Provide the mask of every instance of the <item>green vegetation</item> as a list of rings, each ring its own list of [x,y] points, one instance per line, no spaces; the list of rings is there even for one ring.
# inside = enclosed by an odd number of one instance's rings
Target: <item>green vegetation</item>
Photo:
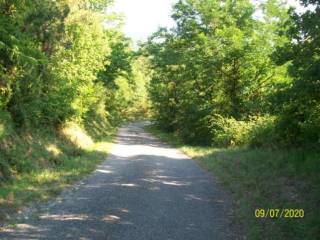
[[[168,29],[164,28],[153,34],[141,50],[150,60],[152,71],[149,90],[156,126],[167,134],[156,133],[170,142],[179,145],[187,154],[198,159],[200,163],[214,173],[228,188],[232,193],[239,209],[238,216],[246,227],[245,231],[250,239],[316,239],[320,233],[319,224],[320,220],[317,208],[319,204],[320,128],[320,47],[320,1],[301,0],[300,3],[311,8],[300,14],[288,8],[279,1],[273,0],[262,1],[258,4],[248,0],[237,1],[229,0],[181,0],[174,6],[172,16],[176,23],[175,27]],[[305,208],[306,216],[303,220],[281,219],[254,219],[254,208]]]
[[[33,130],[32,133],[28,131],[19,133],[13,132],[2,143],[5,148],[5,155],[0,156],[1,164],[10,160],[10,166],[6,167],[11,171],[2,173],[1,177],[6,179],[1,182],[0,197],[0,222],[11,220],[15,212],[31,202],[47,200],[51,197],[57,195],[61,189],[67,187],[84,175],[89,173],[96,168],[96,164],[106,159],[107,154],[112,142],[115,129],[110,127],[106,121],[102,119],[90,119],[83,125],[71,123],[67,123],[58,131],[53,129]]]
[[[314,145],[319,147],[319,118],[320,114],[319,83],[319,30],[319,13],[320,5],[318,1],[300,1],[306,5],[313,3],[316,10],[309,10],[300,16],[292,10],[287,10],[279,1],[269,0],[255,5],[248,0],[241,1],[191,0],[181,0],[174,7],[172,16],[177,26],[171,29],[161,29],[152,36],[147,43],[143,45],[142,52],[149,57],[153,71],[150,83],[150,94],[156,119],[162,128],[177,133],[185,142],[209,145],[222,144],[226,146],[259,145],[275,145],[285,147],[296,145]],[[260,16],[254,16],[258,11]]]
[[[147,130],[162,139],[179,148],[188,155],[196,160],[203,167],[214,174],[220,183],[225,186],[228,191],[234,199],[235,221],[241,224],[242,228],[242,234],[249,239],[317,239],[319,232],[320,212],[318,208],[320,194],[318,190],[320,186],[319,163],[320,152],[310,149],[310,152],[303,149],[282,150],[278,149],[254,148],[217,148],[201,146],[195,146],[184,144],[178,136],[171,133],[167,133],[154,126],[150,126]],[[305,209],[305,217],[302,219],[285,219],[287,218],[263,219],[255,218],[255,209],[262,209],[274,208]]]
[[[146,64],[140,65],[145,59],[134,52],[130,47],[131,43],[121,32],[122,18],[115,13],[105,13],[113,2],[108,0],[28,0],[24,1],[8,0],[0,0],[0,222],[12,216],[14,212],[32,201],[46,199],[83,175],[92,171],[97,163],[105,158],[116,128],[127,120],[148,115],[148,98],[146,89],[148,81]]]
[[[154,72],[150,85],[151,98],[154,104],[155,114],[158,122],[166,129],[177,132],[185,141],[197,143],[210,144],[216,141],[215,126],[217,118],[226,118],[238,121],[247,121],[254,116],[261,116],[265,118],[276,115],[273,100],[283,84],[291,84],[292,80],[288,75],[286,69],[288,62],[278,67],[272,58],[272,53],[289,41],[288,37],[278,35],[279,29],[289,18],[284,8],[276,1],[271,1],[256,7],[248,1],[227,1],[223,4],[219,1],[188,1],[179,1],[174,8],[173,16],[178,26],[170,31],[164,29],[155,34],[145,46],[146,55],[150,56],[151,61]],[[259,8],[264,14],[262,19],[255,19],[253,15]]]
[[[279,0],[254,1],[246,0],[180,0],[174,5],[172,16],[177,25],[171,29],[160,28],[137,52],[132,50],[130,40],[120,31],[122,23],[120,15],[108,12],[113,0],[0,0],[0,219],[4,219],[30,201],[46,199],[94,168],[95,164],[105,158],[113,134],[118,126],[127,121],[152,117],[161,131],[165,130],[167,134],[151,129],[155,133],[179,146],[217,176],[233,194],[238,209],[238,217],[245,226],[244,230],[250,239],[316,239],[320,234],[319,204],[320,128],[320,0],[299,0],[302,5],[311,7],[301,15],[288,8]],[[290,219],[254,219],[254,208],[304,208],[306,217],[300,220]]]

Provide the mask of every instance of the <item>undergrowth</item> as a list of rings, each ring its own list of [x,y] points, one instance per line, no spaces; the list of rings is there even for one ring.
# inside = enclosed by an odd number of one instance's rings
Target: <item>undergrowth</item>
[[[0,142],[0,223],[10,221],[17,212],[32,202],[45,201],[56,195],[64,188],[69,186],[80,178],[94,170],[96,165],[105,159],[112,142],[113,137],[115,133],[115,128],[110,125],[105,118],[90,117],[80,124],[70,122],[65,124],[58,129],[50,128],[26,129],[22,131],[18,132],[10,125],[10,121],[2,121],[0,128],[1,135]]]

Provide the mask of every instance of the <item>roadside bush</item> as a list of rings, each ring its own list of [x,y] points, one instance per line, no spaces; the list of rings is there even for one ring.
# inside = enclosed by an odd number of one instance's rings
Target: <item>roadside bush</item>
[[[279,120],[277,124],[277,133],[281,136],[282,144],[286,146],[299,146],[304,145],[315,146],[320,144],[320,105],[314,102],[314,106],[310,104],[308,107],[301,107],[294,105],[288,106],[284,113],[280,115]]]
[[[264,145],[272,147],[272,143],[274,143],[277,136],[275,129],[275,117],[271,116],[257,116],[251,117],[247,120],[237,120],[233,118],[225,118],[220,115],[214,115],[211,120],[211,129],[213,137],[211,144],[224,147],[243,146],[251,146],[256,147]]]
[[[233,118],[226,118],[217,114],[212,117],[212,136],[213,134],[212,144],[215,145],[224,147],[231,146],[235,146],[246,145],[250,143],[249,136],[249,132],[252,127],[251,122],[239,121]]]
[[[10,175],[10,167],[8,161],[7,157],[6,159],[5,149],[4,149],[6,145],[5,142],[5,138],[11,133],[12,129],[12,120],[9,113],[4,111],[0,111],[0,181],[7,179]]]
[[[8,135],[12,130],[12,121],[11,117],[9,113],[5,111],[1,111],[0,109],[0,141]]]
[[[253,147],[267,146],[268,147],[276,147],[276,145],[280,144],[279,134],[278,134],[276,129],[277,119],[276,117],[267,115],[265,116],[260,116],[254,117],[250,120],[251,122],[251,128],[249,132],[249,145]]]
[[[212,135],[210,131],[210,127],[209,120],[210,122],[210,117],[205,115],[205,114],[197,112],[194,108],[190,107],[189,109],[187,108],[186,112],[182,113],[179,114],[178,119],[177,121],[181,123],[181,124],[177,130],[176,129],[176,134],[185,142],[189,144],[210,145],[211,143]],[[188,115],[188,118],[184,117]],[[193,109],[194,111],[191,110]]]

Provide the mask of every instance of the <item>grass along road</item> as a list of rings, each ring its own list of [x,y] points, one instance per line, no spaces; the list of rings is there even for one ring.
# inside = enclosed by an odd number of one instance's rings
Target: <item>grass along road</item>
[[[0,142],[4,147],[5,156],[0,156],[15,161],[20,164],[13,170],[10,170],[10,176],[6,180],[1,182],[0,191],[0,225],[14,224],[19,216],[15,214],[22,211],[27,206],[36,206],[55,197],[60,193],[62,189],[72,186],[75,182],[93,171],[96,167],[96,165],[106,159],[109,150],[111,146],[115,131],[107,122],[102,119],[90,119],[82,125],[71,123],[65,124],[60,130],[43,130],[35,129],[22,133],[18,133],[11,131],[8,136]]]
[[[231,149],[196,146],[192,146],[182,143],[176,135],[172,134],[166,133],[153,126],[148,126],[146,129],[168,143],[179,148],[185,153],[196,160],[201,166],[214,174],[217,178],[226,188],[232,194],[236,211],[236,221],[241,224],[248,239],[315,239],[320,235],[320,211],[318,207],[320,198],[320,185],[319,166],[316,161],[320,158],[320,153],[313,149],[309,151],[298,149],[284,150],[237,148],[229,148]],[[255,209],[268,209],[272,208],[304,209],[306,216],[302,219],[280,218],[272,218],[261,219],[255,218]]]
[[[144,131],[142,124],[131,124],[120,129],[117,139],[117,143],[113,145],[107,160],[98,166],[97,170],[90,176],[81,182],[77,189],[61,196],[61,200],[36,216],[28,220],[21,221],[15,229],[9,229],[0,234],[1,239],[79,239],[146,240],[161,240],[166,239],[183,240],[236,239],[230,227],[230,206],[228,197],[210,175],[204,171],[193,161],[180,151],[165,144]]]

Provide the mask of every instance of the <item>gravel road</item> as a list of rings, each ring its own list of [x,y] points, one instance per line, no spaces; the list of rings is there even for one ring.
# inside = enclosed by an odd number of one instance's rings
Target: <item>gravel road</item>
[[[230,205],[225,194],[209,173],[203,170],[192,160],[178,150],[163,143],[143,130],[143,123],[134,123],[120,129],[117,139],[107,159],[103,164],[99,165],[94,173],[78,184],[71,190],[64,192],[59,199],[48,205],[34,216],[20,221],[16,228],[0,232],[0,239],[63,239],[132,240],[198,240],[235,239],[230,230]]]

